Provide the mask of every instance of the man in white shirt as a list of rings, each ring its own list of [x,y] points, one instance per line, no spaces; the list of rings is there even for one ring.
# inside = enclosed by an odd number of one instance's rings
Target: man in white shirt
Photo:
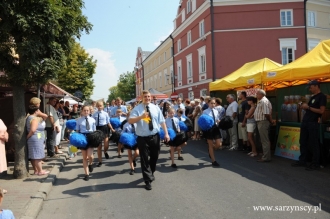
[[[183,115],[185,115],[185,107],[183,103],[182,104],[182,99],[180,98],[177,99],[177,103],[178,104],[174,105],[175,113],[175,117],[177,114],[177,110],[181,108],[183,111]]]
[[[53,106],[56,104],[56,100],[57,101],[55,97],[50,97],[48,103],[45,108],[45,112],[48,116],[48,118],[46,120],[46,125],[47,137],[46,144],[47,152],[47,156],[53,157],[54,155],[55,157],[55,139],[56,133],[58,133],[60,131],[58,126],[57,126],[59,118],[58,120],[57,112]]]
[[[229,105],[226,110],[226,116],[229,116],[233,122],[233,127],[229,129],[228,130],[230,137],[230,149],[228,150],[237,150],[238,146],[237,131],[237,121],[238,123],[237,116],[238,104],[235,99],[236,99],[235,95],[233,94],[228,94],[226,98],[229,103]]]

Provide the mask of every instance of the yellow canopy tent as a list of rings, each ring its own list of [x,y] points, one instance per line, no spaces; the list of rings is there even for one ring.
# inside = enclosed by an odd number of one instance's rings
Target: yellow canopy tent
[[[240,88],[244,89],[254,87],[262,83],[262,79],[261,76],[263,72],[272,69],[277,68],[282,66],[282,65],[271,60],[266,58],[251,62],[245,64],[240,68],[232,73],[220,79],[210,83],[209,86],[210,91],[225,90],[239,89]]]
[[[262,74],[262,81],[265,87],[269,89],[279,88],[297,85],[304,84],[313,79],[317,79],[322,82],[330,82],[330,40],[325,40],[320,43],[312,50],[293,62],[279,68],[271,70],[265,70]]]

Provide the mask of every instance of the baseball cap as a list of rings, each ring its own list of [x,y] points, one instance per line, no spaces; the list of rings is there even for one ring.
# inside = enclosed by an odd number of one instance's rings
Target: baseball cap
[[[35,105],[40,104],[41,100],[39,98],[35,97],[34,97],[30,99],[30,104]]]
[[[316,80],[311,80],[313,81],[309,81],[307,85],[307,89],[308,88],[312,85],[320,85],[320,82]]]

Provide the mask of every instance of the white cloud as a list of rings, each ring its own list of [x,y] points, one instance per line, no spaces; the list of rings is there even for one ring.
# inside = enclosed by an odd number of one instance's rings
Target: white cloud
[[[167,35],[164,35],[160,37],[159,38],[157,42],[154,42],[154,44],[157,48],[161,43],[161,41],[164,41],[167,37],[171,36],[170,35],[173,31],[174,30],[170,30]]]
[[[109,88],[116,85],[119,77],[118,78],[117,70],[115,66],[115,61],[116,60],[112,59],[113,53],[97,48],[90,48],[92,49],[87,49],[87,51],[97,62],[96,72],[93,77],[94,81],[94,85],[95,85],[91,99],[96,100],[103,98],[106,100],[104,101],[106,101],[109,94]]]

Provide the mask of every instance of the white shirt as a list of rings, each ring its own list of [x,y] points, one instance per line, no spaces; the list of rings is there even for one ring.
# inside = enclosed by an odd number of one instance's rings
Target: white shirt
[[[238,108],[238,103],[236,101],[232,101],[234,102],[230,103],[226,110],[226,116],[228,116],[232,117],[235,112],[237,114]],[[237,116],[236,116],[234,120],[232,121],[237,122]]]
[[[57,113],[55,109],[52,105],[48,104],[47,104],[45,109],[45,113],[50,116],[53,117],[55,125],[58,126],[59,124],[59,119]],[[52,127],[52,124],[49,118],[47,118],[46,121],[46,127]]]

